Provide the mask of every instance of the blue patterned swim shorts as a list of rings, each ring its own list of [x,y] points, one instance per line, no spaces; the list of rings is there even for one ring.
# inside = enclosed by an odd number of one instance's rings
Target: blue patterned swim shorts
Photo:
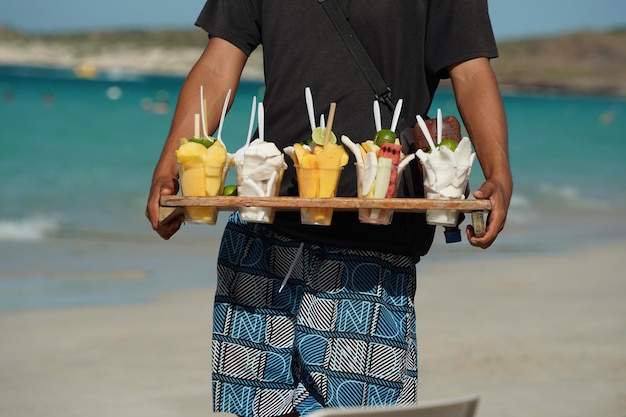
[[[214,410],[249,417],[271,417],[297,411],[301,416],[323,407],[375,406],[414,403],[417,399],[417,351],[414,304],[416,276],[415,261],[410,257],[367,251],[327,247],[293,241],[275,233],[266,226],[241,222],[235,212],[225,229],[218,260],[218,281],[215,299],[213,337],[213,394]],[[279,291],[282,281],[289,274],[289,279],[283,290]]]

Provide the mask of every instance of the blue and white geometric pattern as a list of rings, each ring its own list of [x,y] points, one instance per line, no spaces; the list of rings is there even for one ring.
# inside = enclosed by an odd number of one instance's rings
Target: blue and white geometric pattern
[[[417,401],[417,351],[414,306],[416,276],[414,259],[405,256],[304,244],[301,255],[294,260],[301,244],[278,235],[263,225],[242,223],[235,212],[226,227],[218,260],[218,285],[215,300],[213,338],[213,380],[214,410],[249,417],[271,417],[297,411],[301,416],[322,407],[372,406],[411,403]],[[295,261],[294,267],[286,287],[279,293],[281,282]]]

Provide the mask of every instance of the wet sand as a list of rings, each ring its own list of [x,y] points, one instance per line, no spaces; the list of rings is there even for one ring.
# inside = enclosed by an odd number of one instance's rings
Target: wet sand
[[[478,417],[576,416],[625,416],[626,412],[626,283],[624,276],[626,243],[547,255],[489,256],[480,253],[468,260],[446,263],[425,260],[418,268],[419,278],[417,300],[421,400],[476,393],[481,395]],[[0,312],[0,415],[15,417],[113,417],[205,416],[210,413],[210,337],[212,289],[168,293],[143,304],[46,309],[9,310]]]

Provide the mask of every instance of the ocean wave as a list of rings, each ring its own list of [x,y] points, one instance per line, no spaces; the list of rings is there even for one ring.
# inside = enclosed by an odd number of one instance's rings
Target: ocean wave
[[[604,199],[587,197],[578,187],[567,185],[557,185],[545,183],[538,186],[538,199],[542,201],[558,203],[563,206],[571,208],[601,210],[610,210],[613,205],[610,201]]]
[[[53,216],[35,215],[18,219],[8,219],[0,220],[0,241],[41,241],[47,236],[59,230],[61,219]]]
[[[515,226],[522,226],[531,223],[536,219],[536,214],[533,208],[532,200],[529,197],[518,192],[515,192],[512,196],[510,203],[507,219],[507,224]]]
[[[511,199],[506,223],[512,226],[518,226],[525,227],[540,222],[544,224],[546,220],[550,219],[554,220],[554,217],[568,218],[584,216],[591,216],[586,219],[592,218],[617,215],[624,212],[626,207],[618,201],[591,196],[582,191],[584,189],[570,185],[560,185],[543,183],[531,188],[516,189]]]

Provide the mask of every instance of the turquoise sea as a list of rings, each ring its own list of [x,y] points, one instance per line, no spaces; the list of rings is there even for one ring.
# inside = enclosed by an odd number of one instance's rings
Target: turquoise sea
[[[11,67],[0,67],[0,178],[0,309],[134,302],[165,291],[214,285],[215,244],[227,215],[222,212],[218,226],[187,225],[169,242],[160,241],[145,219],[144,210],[152,172],[171,120],[182,78],[108,72],[93,80],[76,78],[70,70]],[[563,250],[574,245],[624,239],[626,228],[626,133],[626,99],[607,97],[506,94],[504,98],[509,121],[511,159],[515,182],[515,191],[506,230],[487,252],[471,248],[466,241],[448,246],[437,242],[423,263],[467,256],[514,256],[519,253]],[[252,96],[262,97],[263,85],[258,81],[244,81],[222,132],[229,149],[234,150],[245,142]],[[440,91],[432,108],[442,108],[444,114],[457,114],[451,92]],[[469,183],[476,186],[483,180],[477,163]]]

